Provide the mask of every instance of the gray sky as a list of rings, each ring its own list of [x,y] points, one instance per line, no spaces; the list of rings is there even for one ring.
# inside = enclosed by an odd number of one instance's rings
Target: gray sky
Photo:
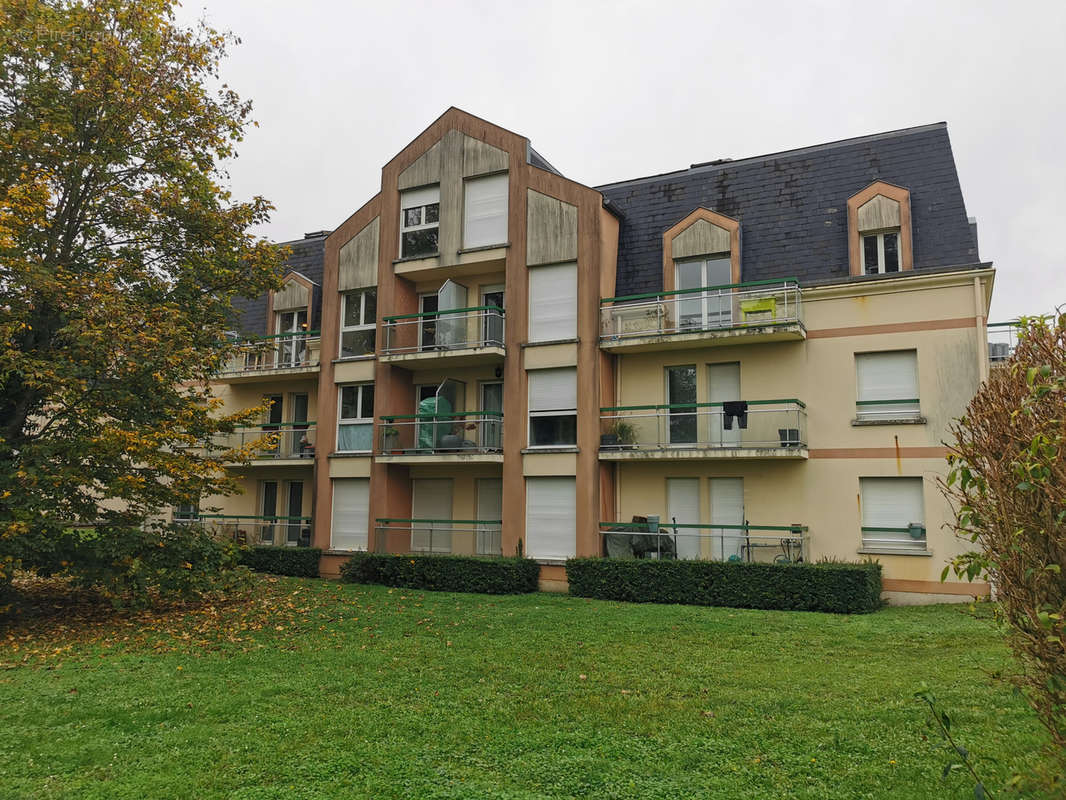
[[[999,321],[1066,303],[1066,265],[1061,254],[1060,188],[1066,184],[1063,143],[1066,126],[1066,2],[895,2],[874,4],[815,2],[521,2],[339,2],[283,0],[189,0],[178,17],[186,22],[200,15],[243,39],[223,66],[223,78],[254,104],[259,127],[248,136],[230,170],[236,197],[263,194],[277,206],[272,222],[260,232],[278,241],[336,226],[380,188],[380,167],[452,104],[530,138],[533,146],[569,177],[589,186],[666,171],[721,157],[739,158],[936,121],[947,120],[968,213],[978,219],[981,256],[998,267],[991,318]]]

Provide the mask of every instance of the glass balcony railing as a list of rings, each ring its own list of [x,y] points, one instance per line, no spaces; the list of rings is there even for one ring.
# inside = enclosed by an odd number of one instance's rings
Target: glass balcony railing
[[[775,526],[743,524],[683,524],[671,522],[660,523],[656,517],[649,517],[647,522],[601,522],[599,526],[603,547],[602,554],[609,558],[681,559],[770,563],[798,563],[808,560],[808,527],[801,525]]]
[[[201,526],[217,538],[242,544],[255,545],[276,545],[296,547],[309,547],[311,543],[311,532],[312,518],[300,516],[267,516],[212,514],[198,514],[198,516],[175,519],[176,523]]]
[[[503,415],[499,412],[477,411],[468,413],[389,416],[381,417],[380,434],[380,453],[384,455],[491,454],[502,452],[503,432]]]
[[[501,556],[501,520],[394,519],[376,519],[375,551],[382,553],[423,553]]]
[[[1000,323],[988,323],[987,328],[987,343],[990,363],[994,365],[1005,362],[1011,357],[1018,342],[1019,323],[1012,321]]]
[[[504,347],[504,310],[494,306],[480,306],[450,310],[393,316],[383,318],[385,338],[382,356],[394,356],[421,353],[433,354],[447,351]]]
[[[213,438],[216,445],[233,450],[242,449],[252,446],[251,459],[256,460],[289,459],[304,458],[313,459],[315,453],[316,431],[316,423],[311,421],[286,423],[268,424],[260,426],[238,428],[232,433],[220,434]]]
[[[785,399],[669,405],[624,406],[601,408],[600,427],[600,452],[687,450],[771,449],[797,450],[807,447],[806,405],[797,399]]]
[[[319,331],[300,331],[269,336],[239,343],[237,352],[223,368],[221,374],[227,376],[261,373],[278,370],[303,368],[316,366],[319,362],[320,342]]]
[[[760,281],[601,299],[600,320],[600,344],[617,343],[644,337],[708,333],[731,330],[744,332],[753,328],[802,323],[801,291],[796,279]]]

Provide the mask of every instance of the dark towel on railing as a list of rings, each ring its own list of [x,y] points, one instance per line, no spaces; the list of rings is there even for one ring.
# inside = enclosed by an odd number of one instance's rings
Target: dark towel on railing
[[[732,430],[733,418],[737,420],[739,429],[746,429],[748,418],[748,401],[727,401],[723,403],[723,426],[725,430]]]

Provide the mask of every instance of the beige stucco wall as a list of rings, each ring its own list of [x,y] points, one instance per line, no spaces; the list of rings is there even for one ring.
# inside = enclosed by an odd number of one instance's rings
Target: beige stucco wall
[[[881,561],[888,581],[938,581],[945,563],[966,548],[951,533],[952,512],[935,485],[948,467],[942,456],[952,420],[961,415],[977,387],[985,344],[977,326],[972,274],[930,281],[891,281],[881,285],[805,292],[804,307],[808,337],[805,341],[723,346],[618,355],[617,405],[666,404],[665,370],[668,366],[696,364],[698,402],[709,400],[709,364],[740,362],[742,399],[753,400],[798,398],[807,404],[809,460],[762,460],[627,461],[615,465],[617,519],[624,521],[635,515],[667,514],[666,479],[672,477],[700,478],[701,521],[710,522],[709,477],[743,477],[745,513],[750,524],[781,525],[800,523],[810,527],[810,557],[853,560],[867,556]],[[929,555],[861,555],[860,477],[922,476]],[[856,394],[855,353],[915,348],[923,424],[854,426]]]

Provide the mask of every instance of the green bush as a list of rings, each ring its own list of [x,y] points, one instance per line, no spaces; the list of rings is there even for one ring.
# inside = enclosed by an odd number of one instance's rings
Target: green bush
[[[247,566],[254,571],[293,577],[319,577],[320,548],[267,546],[252,546],[241,550],[240,563]]]
[[[430,555],[399,555],[364,553],[357,553],[341,567],[341,579],[346,582],[378,584],[424,590],[500,594],[513,594],[534,592],[538,589],[539,566],[534,560],[526,558],[486,558],[470,556]]]
[[[634,602],[668,603],[762,609],[823,611],[838,613],[869,613],[881,607],[881,566],[875,563],[774,564],[713,561],[576,558],[567,560],[566,569],[570,593],[577,596]]]

